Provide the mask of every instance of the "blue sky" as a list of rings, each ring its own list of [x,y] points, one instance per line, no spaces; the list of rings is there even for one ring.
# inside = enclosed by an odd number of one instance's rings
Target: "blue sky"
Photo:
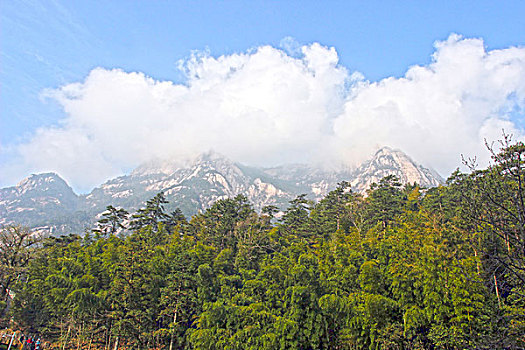
[[[83,82],[94,68],[119,68],[126,72],[140,72],[156,80],[187,84],[187,77],[176,67],[180,60],[187,61],[195,51],[208,52],[211,57],[249,52],[266,45],[285,50],[287,41],[298,48],[316,43],[328,48],[334,47],[338,56],[338,65],[351,73],[358,70],[367,81],[374,82],[390,77],[401,78],[411,66],[431,64],[435,41],[445,41],[452,32],[467,38],[481,38],[486,51],[525,46],[525,1],[436,1],[432,2],[412,1],[184,1],[0,1],[0,50],[1,54],[0,79],[0,166],[9,176],[0,176],[0,186],[10,185],[21,172],[45,170],[42,166],[28,166],[17,171],[6,170],[20,157],[18,146],[32,141],[38,128],[61,127],[68,119],[63,105],[44,92],[73,83]],[[519,107],[512,118],[516,128],[523,128],[523,119]],[[127,162],[113,172],[133,167],[134,162]],[[86,189],[91,185],[78,180],[76,187]]]

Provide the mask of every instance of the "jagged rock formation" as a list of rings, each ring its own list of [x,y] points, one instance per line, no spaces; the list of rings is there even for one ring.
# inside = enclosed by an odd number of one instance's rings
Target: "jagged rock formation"
[[[403,152],[384,147],[370,159],[353,172],[347,171],[331,172],[299,164],[262,169],[240,165],[212,151],[184,164],[162,161],[153,161],[137,168],[128,175],[109,180],[86,195],[78,196],[57,174],[51,173],[30,176],[14,187],[0,189],[0,225],[15,222],[45,231],[59,233],[82,233],[87,227],[91,227],[100,213],[104,211],[107,205],[122,207],[131,212],[137,210],[146,201],[162,191],[170,202],[168,209],[180,208],[185,215],[189,216],[207,208],[215,201],[241,194],[245,195],[258,211],[266,205],[276,205],[282,209],[286,208],[288,202],[304,192],[314,201],[323,197],[341,181],[345,180],[350,182],[354,191],[364,193],[371,184],[390,174],[397,175],[404,184],[416,182],[425,187],[437,186],[442,180],[438,174],[415,163]]]

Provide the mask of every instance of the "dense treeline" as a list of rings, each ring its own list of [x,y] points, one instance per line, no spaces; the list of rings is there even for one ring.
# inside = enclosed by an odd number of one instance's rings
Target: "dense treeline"
[[[165,213],[165,197],[160,193],[133,216],[121,209],[110,207],[90,234],[46,239],[36,246],[21,228],[3,228],[3,247],[17,246],[21,249],[2,249],[2,323],[11,322],[29,332],[38,333],[58,348],[115,349],[404,349],[525,348],[525,144],[507,142],[499,154],[493,154],[494,165],[486,170],[452,174],[445,186],[424,190],[415,185],[402,186],[391,176],[374,185],[366,197],[351,192],[349,184],[344,182],[317,204],[309,202],[305,196],[296,197],[282,216],[276,219],[277,207],[267,207],[258,215],[243,196],[218,201],[210,208],[187,221],[180,211]],[[8,289],[17,292],[11,306],[6,307]],[[15,237],[9,246],[5,237]]]

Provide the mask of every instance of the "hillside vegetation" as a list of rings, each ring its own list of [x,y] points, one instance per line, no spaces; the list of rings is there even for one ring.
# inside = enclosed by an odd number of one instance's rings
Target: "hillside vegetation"
[[[164,212],[166,201],[161,193],[147,202],[146,206],[132,215],[110,206],[93,231],[82,237],[73,235],[36,241],[20,227],[4,227],[2,231],[2,327],[12,322],[19,328],[39,335],[62,349],[467,349],[525,348],[525,144],[507,142],[499,153],[493,153],[494,165],[486,170],[452,174],[445,186],[424,190],[415,185],[402,186],[391,175],[373,186],[365,197],[352,192],[345,181],[315,205],[301,195],[292,201],[283,215],[275,219],[276,207],[266,207],[258,215],[244,196],[217,201],[210,208],[187,221],[180,211]],[[7,289],[17,294],[7,307]]]

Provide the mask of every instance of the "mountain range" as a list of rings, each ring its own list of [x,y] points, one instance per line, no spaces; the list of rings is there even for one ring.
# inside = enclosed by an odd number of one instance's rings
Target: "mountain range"
[[[383,147],[368,160],[353,170],[331,171],[300,164],[266,168],[251,167],[236,163],[217,153],[208,152],[182,166],[170,161],[154,161],[141,165],[129,174],[109,180],[85,195],[77,195],[69,185],[56,173],[33,174],[12,187],[0,189],[0,225],[15,223],[27,226],[34,230],[52,234],[81,233],[94,224],[108,204],[133,212],[158,193],[163,191],[168,202],[167,210],[179,207],[187,217],[209,208],[215,201],[244,194],[258,211],[266,205],[275,205],[284,210],[290,200],[303,193],[313,200],[319,200],[343,180],[350,182],[353,191],[365,193],[371,184],[388,175],[395,175],[404,183],[417,183],[424,187],[438,186],[443,180],[439,174],[416,163],[402,151]]]

